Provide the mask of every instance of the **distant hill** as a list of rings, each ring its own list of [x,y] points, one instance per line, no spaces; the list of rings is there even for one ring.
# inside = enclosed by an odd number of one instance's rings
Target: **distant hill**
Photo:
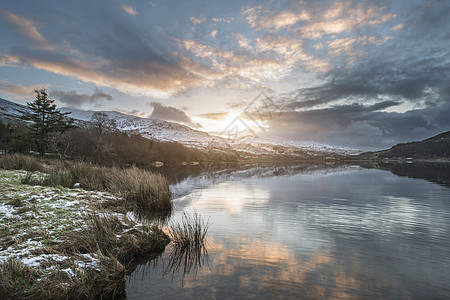
[[[418,159],[450,159],[450,131],[448,131],[427,139],[419,141],[398,144],[389,149],[375,152],[367,152],[360,155],[361,158],[370,159],[405,159],[409,158]]]

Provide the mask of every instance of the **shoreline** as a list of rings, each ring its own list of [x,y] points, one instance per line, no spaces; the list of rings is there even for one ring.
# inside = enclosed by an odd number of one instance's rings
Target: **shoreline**
[[[126,209],[121,204],[121,198],[106,192],[90,191],[57,187],[35,186],[20,183],[22,179],[27,175],[27,171],[7,170],[0,169],[0,188],[2,192],[0,200],[0,294],[6,295],[7,299],[31,299],[35,298],[48,299],[66,299],[112,298],[124,292],[126,265],[133,257],[146,253],[161,252],[170,241],[168,236],[158,228],[137,223],[128,218]]]

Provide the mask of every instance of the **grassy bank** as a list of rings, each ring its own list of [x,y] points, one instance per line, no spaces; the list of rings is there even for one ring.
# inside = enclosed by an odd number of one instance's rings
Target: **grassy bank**
[[[99,168],[83,164],[60,163],[52,166],[34,161],[24,162],[23,158],[2,156],[0,160],[0,167],[7,169],[21,168],[29,171],[0,170],[0,272],[0,295],[7,299],[78,299],[113,298],[124,290],[125,263],[131,258],[139,254],[163,250],[169,239],[161,230],[155,227],[138,224],[127,218],[126,212],[132,205],[151,208],[167,206],[151,203],[152,199],[170,199],[167,182],[162,178],[134,168],[128,170]],[[80,183],[82,187],[94,190],[76,189],[68,189],[75,183]],[[23,184],[23,180],[33,184],[46,184],[47,186]]]
[[[45,161],[45,164],[37,158],[18,154],[12,155],[4,155],[0,156],[0,168],[10,170],[25,170],[29,172],[23,178],[23,183],[49,186],[70,188],[75,186],[80,187],[86,190],[101,191],[105,191],[121,197],[128,206],[133,206],[142,210],[163,211],[171,211],[172,207],[167,179],[162,176],[136,167],[124,168],[111,167],[111,168],[95,166],[89,163],[52,160]],[[39,177],[31,177],[35,173],[41,173]]]

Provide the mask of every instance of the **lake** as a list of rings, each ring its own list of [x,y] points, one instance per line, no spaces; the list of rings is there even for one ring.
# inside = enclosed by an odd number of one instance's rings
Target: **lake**
[[[146,258],[136,261],[135,269],[127,278],[126,299],[450,299],[450,209],[449,166],[445,164],[429,165],[384,166],[385,170],[355,166],[296,166],[273,168],[258,168],[184,178],[173,185],[175,212],[171,220],[179,220],[183,212],[190,214],[196,212],[211,223],[208,234],[208,254],[203,256],[199,264],[192,265],[187,261],[175,268],[170,266],[172,247],[168,246],[163,254],[152,260]]]

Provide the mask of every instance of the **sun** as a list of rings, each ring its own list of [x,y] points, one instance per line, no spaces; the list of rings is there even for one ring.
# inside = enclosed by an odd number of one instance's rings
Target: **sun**
[[[237,134],[241,135],[246,132],[250,132],[263,131],[269,128],[268,124],[256,116],[251,116],[247,114],[242,113],[242,111],[230,110],[226,116],[220,118],[214,119],[204,117],[196,116],[191,118],[195,121],[199,123],[203,126],[202,130],[214,134],[225,135],[229,134],[230,135]]]

